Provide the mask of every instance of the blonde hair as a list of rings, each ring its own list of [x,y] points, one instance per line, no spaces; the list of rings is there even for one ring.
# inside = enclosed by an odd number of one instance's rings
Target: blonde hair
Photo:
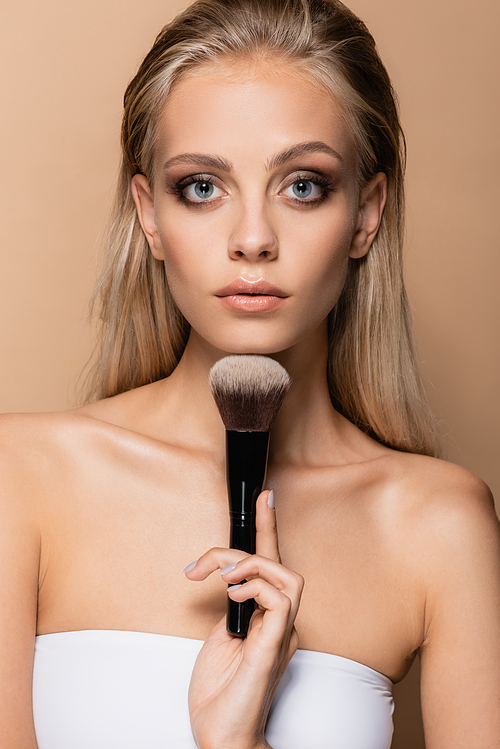
[[[125,93],[122,133],[123,162],[107,242],[106,263],[92,299],[100,302],[100,352],[89,379],[88,398],[110,396],[168,376],[178,363],[187,341],[190,328],[171,296],[163,263],[152,256],[140,225],[130,191],[131,176],[142,172],[152,185],[154,152],[159,114],[172,87],[183,76],[204,65],[230,58],[275,57],[310,75],[340,102],[358,145],[360,189],[376,172],[385,172],[388,182],[388,197],[379,231],[366,258],[350,260],[345,288],[329,317],[328,381],[333,404],[347,418],[381,442],[400,450],[436,455],[437,445],[433,423],[419,376],[402,273],[404,142],[391,83],[367,27],[339,0],[198,0],[162,30]]]

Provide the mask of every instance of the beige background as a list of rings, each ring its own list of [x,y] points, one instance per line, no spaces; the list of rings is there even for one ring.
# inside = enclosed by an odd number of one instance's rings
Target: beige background
[[[92,333],[85,326],[86,306],[95,273],[97,239],[107,214],[117,167],[121,99],[125,86],[162,25],[186,3],[173,0],[51,0],[4,3],[0,11],[1,178],[0,371],[0,411],[59,410],[76,403],[76,379],[91,350]],[[499,243],[498,233],[500,161],[498,141],[500,113],[498,95],[500,6],[493,0],[416,0],[352,0],[351,5],[373,32],[400,97],[403,121],[409,145],[407,275],[415,316],[420,353],[432,402],[442,422],[449,458],[480,474],[500,496],[500,472],[497,451],[500,418],[498,320]],[[394,748],[421,749],[423,744],[418,716],[417,665],[398,689]]]

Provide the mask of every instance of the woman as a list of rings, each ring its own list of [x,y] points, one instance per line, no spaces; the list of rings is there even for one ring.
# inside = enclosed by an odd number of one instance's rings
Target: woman
[[[123,131],[124,158],[119,193],[110,232],[108,263],[101,280],[102,349],[92,385],[97,401],[67,414],[3,418],[2,519],[2,746],[29,748],[161,746],[236,749],[313,747],[388,748],[391,738],[391,683],[403,678],[418,651],[421,658],[423,708],[427,747],[495,747],[500,727],[498,526],[487,488],[468,472],[439,460],[416,369],[401,271],[402,192],[401,133],[389,81],[365,26],[337,1],[205,0],[194,5],[162,32],[126,92]],[[228,523],[224,473],[224,430],[208,388],[209,367],[227,353],[259,353],[277,359],[294,379],[273,429],[267,488],[258,500],[256,556],[227,549]],[[259,606],[245,641],[226,634],[224,623],[227,582],[232,600],[256,599]]]

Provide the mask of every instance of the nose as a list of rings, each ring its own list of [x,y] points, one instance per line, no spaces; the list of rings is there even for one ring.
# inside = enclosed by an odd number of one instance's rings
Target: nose
[[[254,203],[250,204],[246,203],[241,205],[241,209],[235,219],[233,229],[228,240],[228,254],[233,259],[244,258],[252,262],[269,261],[275,259],[278,254],[278,240],[274,229],[267,213],[265,203],[261,204]]]

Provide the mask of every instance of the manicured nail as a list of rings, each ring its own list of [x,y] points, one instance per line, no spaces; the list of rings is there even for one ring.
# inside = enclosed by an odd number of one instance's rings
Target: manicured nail
[[[235,568],[237,565],[237,563],[235,563],[225,567],[220,570],[221,575],[224,575],[235,569]]]
[[[269,508],[274,509],[275,505],[275,501],[274,492],[275,491],[271,490],[268,495],[268,504]]]
[[[187,566],[186,567],[183,571],[185,573],[187,573],[191,571],[196,565],[198,560],[195,560]]]
[[[229,592],[236,590],[241,587],[242,587],[242,584],[236,584],[238,585],[229,586],[227,589],[228,593]]]

